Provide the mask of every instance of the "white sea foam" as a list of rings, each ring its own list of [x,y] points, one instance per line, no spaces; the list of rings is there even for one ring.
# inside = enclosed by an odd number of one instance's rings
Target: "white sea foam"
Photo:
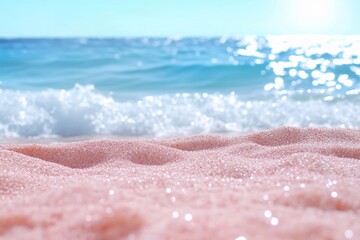
[[[286,125],[290,126],[313,127],[339,127],[360,128],[360,110],[357,106],[360,99],[360,93],[350,94],[340,98],[311,94],[299,93],[276,94],[250,100],[244,100],[234,93],[228,95],[200,93],[189,94],[185,93],[155,96],[148,96],[136,101],[120,101],[110,96],[103,95],[95,90],[93,86],[85,86],[77,85],[69,90],[47,90],[36,92],[31,92],[7,90],[0,90],[0,137],[74,136],[98,134],[104,134],[128,136],[152,136],[161,137],[203,133],[248,132]]]

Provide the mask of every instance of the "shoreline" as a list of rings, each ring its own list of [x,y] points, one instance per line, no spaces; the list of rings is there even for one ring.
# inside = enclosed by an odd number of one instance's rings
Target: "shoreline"
[[[10,138],[0,138],[0,145],[26,144],[42,144],[49,145],[65,143],[86,142],[90,141],[107,140],[131,140],[129,141],[136,140],[155,140],[153,141],[171,140],[181,138],[187,138],[197,136],[208,136],[231,137],[245,135],[261,131],[253,131],[255,132],[235,133],[210,133],[196,134],[172,136],[161,137],[147,136],[132,136],[110,135],[87,135],[83,136],[61,137],[42,137],[26,138],[22,137]]]
[[[322,130],[329,131],[327,130],[352,131],[360,131],[360,128],[350,128],[328,127],[303,127],[284,126],[280,127],[276,127],[260,130],[255,131],[235,132],[213,133],[198,133],[186,135],[173,135],[162,137],[148,136],[150,135],[140,136],[118,135],[88,135],[65,137],[20,137],[4,138],[0,138],[0,145],[29,144],[39,144],[50,145],[66,143],[87,142],[91,141],[108,140],[114,140],[131,141],[135,140],[156,141],[169,141],[177,139],[185,139],[193,137],[203,136],[218,137],[242,137],[253,134],[270,132],[276,130],[286,129],[305,130]]]

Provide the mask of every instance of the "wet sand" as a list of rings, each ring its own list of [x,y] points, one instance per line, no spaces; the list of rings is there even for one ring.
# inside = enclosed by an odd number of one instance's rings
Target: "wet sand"
[[[112,139],[70,142],[58,144],[18,144],[0,144],[0,239],[238,239],[360,239],[360,130],[279,128],[267,131],[237,136],[192,136],[173,139],[154,140],[150,139]]]

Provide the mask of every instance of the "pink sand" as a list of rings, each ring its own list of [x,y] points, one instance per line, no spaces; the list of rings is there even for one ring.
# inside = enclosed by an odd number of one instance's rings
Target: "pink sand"
[[[360,130],[282,128],[238,137],[195,136],[170,140],[108,140],[50,145],[0,145],[0,239],[167,239],[360,239]]]

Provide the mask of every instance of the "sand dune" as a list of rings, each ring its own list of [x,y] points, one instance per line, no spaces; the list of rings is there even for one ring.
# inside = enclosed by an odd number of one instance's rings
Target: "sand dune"
[[[22,145],[0,145],[0,239],[194,239],[360,239],[360,130],[280,128],[236,137],[204,136],[194,136],[168,140],[103,140],[51,145],[30,144]]]

